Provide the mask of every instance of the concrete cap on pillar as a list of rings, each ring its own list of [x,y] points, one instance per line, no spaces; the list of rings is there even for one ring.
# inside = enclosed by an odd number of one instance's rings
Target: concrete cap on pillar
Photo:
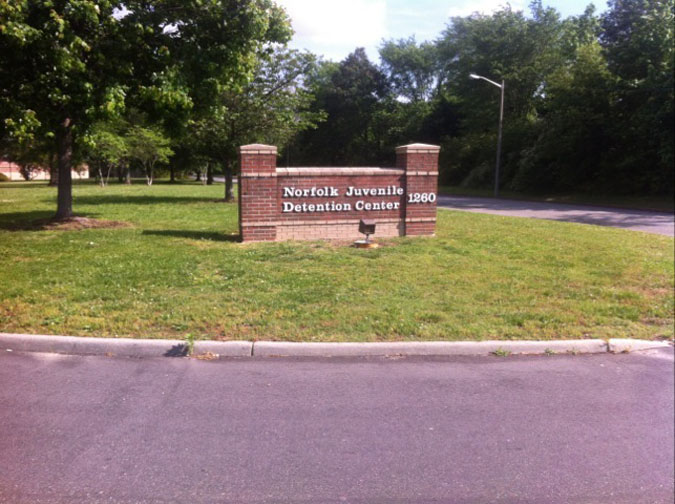
[[[396,152],[397,154],[410,153],[435,153],[440,151],[440,146],[426,144],[420,143],[416,143],[397,147]]]
[[[239,153],[254,154],[277,154],[277,147],[275,146],[260,144],[248,144],[250,145],[239,146]]]

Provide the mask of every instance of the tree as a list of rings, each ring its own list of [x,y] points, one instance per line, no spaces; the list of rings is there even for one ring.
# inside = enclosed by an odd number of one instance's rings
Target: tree
[[[673,54],[673,19],[675,4],[672,0],[609,0],[609,10],[602,17],[602,31],[600,40],[606,51],[610,70],[624,79],[642,80],[649,78],[651,74],[667,71],[669,62]]]
[[[130,158],[139,162],[144,169],[147,185],[152,185],[154,178],[154,169],[157,163],[168,163],[173,152],[169,145],[171,141],[156,129],[137,125],[130,129],[127,138],[128,150]]]
[[[401,99],[412,102],[428,101],[432,98],[437,87],[441,84],[439,72],[438,58],[436,52],[436,46],[428,41],[418,45],[413,37],[405,39],[385,41],[380,48],[379,52],[382,63],[381,68],[389,81],[394,92]]]
[[[104,115],[120,113],[129,103],[147,112],[152,120],[161,119],[168,121],[173,110],[178,121],[186,117],[187,111],[205,101],[225,82],[247,72],[253,54],[265,44],[289,40],[290,31],[285,13],[269,0],[130,0],[124,3],[125,12],[117,11],[119,3],[105,0],[61,0],[57,2],[10,1],[0,0],[0,68],[13,70],[0,72],[0,106],[7,130],[55,139],[58,154],[59,180],[56,219],[66,219],[72,215],[71,172],[74,152],[95,121]]]
[[[544,7],[541,0],[531,1],[528,14],[506,7],[488,15],[475,14],[451,19],[447,28],[435,42],[418,44],[414,38],[385,41],[380,48],[382,66],[378,69],[359,48],[340,63],[321,62],[307,80],[316,98],[310,109],[327,113],[327,120],[315,129],[301,132],[289,147],[294,161],[316,165],[389,162],[394,145],[416,141],[441,144],[440,173],[444,183],[487,187],[494,183],[494,161],[500,94],[494,86],[468,78],[472,72],[506,84],[501,183],[519,191],[574,191],[645,194],[674,192],[675,180],[674,62],[675,0],[610,0],[608,10],[599,16],[590,4],[582,14],[562,19],[555,9]]]
[[[85,156],[91,168],[95,169],[101,187],[105,187],[109,180],[110,174],[113,168],[117,167],[119,172],[130,156],[128,139],[125,135],[125,130],[128,126],[125,121],[119,120],[117,121],[99,122],[93,125],[90,133],[85,141],[86,145],[86,152]]]
[[[358,48],[337,65],[330,62],[321,64],[318,71],[308,80],[316,100],[311,109],[316,112],[325,112],[327,120],[314,130],[309,130],[297,137],[292,146],[296,159],[302,162],[316,165],[376,163],[382,161],[381,139],[375,137],[374,122],[378,113],[382,108],[382,100],[387,96],[389,89],[386,77],[368,58],[363,48]]]
[[[203,150],[208,146],[195,137],[195,130],[212,127],[224,116],[221,103],[222,95],[228,93],[241,94],[253,77],[260,55],[273,53],[273,44],[284,44],[289,40],[292,32],[286,14],[270,0],[216,0],[205,2],[198,0],[167,0],[152,9],[147,9],[145,0],[134,1],[130,21],[152,26],[152,32],[135,43],[154,47],[153,39],[159,33],[165,34],[165,46],[174,57],[164,65],[145,65],[146,76],[152,80],[171,83],[173,92],[161,107],[156,107],[152,91],[141,94],[137,107],[147,112],[150,119],[162,122],[164,130],[181,144],[191,145],[190,151],[199,161],[204,160],[211,178],[213,174],[213,164],[208,162],[209,154]],[[172,96],[177,98],[179,104],[183,96],[188,98],[190,107],[173,110]]]
[[[112,14],[117,3],[103,0],[69,0],[58,2],[34,2],[25,1],[0,1],[0,68],[12,70],[0,72],[0,107],[7,129],[14,134],[54,139],[58,161],[58,190],[56,219],[66,219],[72,216],[72,185],[73,151],[77,137],[88,129],[98,113],[106,109],[112,111],[122,99],[119,68],[116,64],[114,41],[119,35],[119,24]]]
[[[543,7],[540,0],[530,3],[531,17],[507,7],[489,16],[477,14],[462,18],[453,18],[437,44],[443,69],[444,91],[447,101],[454,103],[460,124],[458,137],[447,137],[444,142],[445,150],[456,154],[451,165],[440,167],[446,182],[474,185],[486,185],[493,182],[492,168],[494,161],[500,93],[493,85],[469,79],[469,74],[475,73],[499,82],[506,81],[505,93],[503,157],[501,181],[508,185],[517,172],[522,152],[536,140],[538,115],[545,104],[548,78],[565,60],[564,30],[558,13],[553,9]]]
[[[575,59],[548,77],[546,104],[538,124],[538,135],[535,142],[523,151],[519,168],[512,185],[514,189],[527,192],[550,191],[576,191],[580,192],[601,191],[612,184],[611,166],[605,158],[612,143],[610,120],[616,80],[608,69],[600,47],[596,41],[578,47]]]
[[[607,11],[602,16],[602,33],[600,38],[609,68],[618,77],[616,98],[610,120],[614,130],[615,146],[612,153],[615,189],[624,192],[633,191],[637,188],[649,192],[672,192],[675,181],[674,170],[675,161],[674,148],[675,128],[673,120],[674,108],[674,51],[675,2],[671,0],[611,0]]]
[[[208,165],[222,164],[225,175],[225,201],[233,200],[233,176],[237,161],[237,147],[249,143],[268,143],[282,147],[298,132],[312,127],[322,119],[322,114],[308,109],[313,98],[306,84],[306,78],[313,70],[316,61],[312,54],[282,48],[259,52],[252,79],[240,89],[224,88],[215,99],[209,115],[205,115],[194,123],[191,138],[199,145],[193,149],[209,157]]]

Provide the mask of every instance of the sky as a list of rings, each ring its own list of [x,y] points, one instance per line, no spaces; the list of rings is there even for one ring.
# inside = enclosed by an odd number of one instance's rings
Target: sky
[[[357,47],[365,47],[369,58],[379,63],[378,48],[383,40],[406,38],[414,35],[418,42],[436,39],[446,26],[450,17],[469,15],[474,12],[489,14],[509,3],[514,10],[527,10],[528,0],[417,0],[275,0],[284,7],[291,18],[295,34],[290,46],[299,49],[306,49],[327,59],[338,61],[342,60]],[[595,3],[597,13],[606,9],[606,0],[544,0],[543,4],[557,9],[563,17],[581,14],[589,3]]]

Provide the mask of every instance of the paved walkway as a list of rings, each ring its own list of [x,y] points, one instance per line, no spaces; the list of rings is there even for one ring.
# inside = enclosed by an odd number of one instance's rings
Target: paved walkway
[[[587,206],[573,205],[555,203],[522,201],[473,197],[439,195],[438,202],[438,207],[456,210],[519,217],[524,217],[572,222],[615,227],[669,236],[675,236],[675,214],[669,213]]]

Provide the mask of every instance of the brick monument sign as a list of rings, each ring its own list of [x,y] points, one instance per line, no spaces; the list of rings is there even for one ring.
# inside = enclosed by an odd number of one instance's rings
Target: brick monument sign
[[[375,238],[410,235],[435,235],[439,146],[412,144],[396,148],[396,168],[362,167],[343,167],[335,168],[313,167],[281,168],[276,166],[277,148],[273,146],[254,144],[240,147],[239,206],[239,222],[242,241],[268,241],[334,239],[350,240],[360,238],[359,223],[361,219],[373,219],[376,224]]]

